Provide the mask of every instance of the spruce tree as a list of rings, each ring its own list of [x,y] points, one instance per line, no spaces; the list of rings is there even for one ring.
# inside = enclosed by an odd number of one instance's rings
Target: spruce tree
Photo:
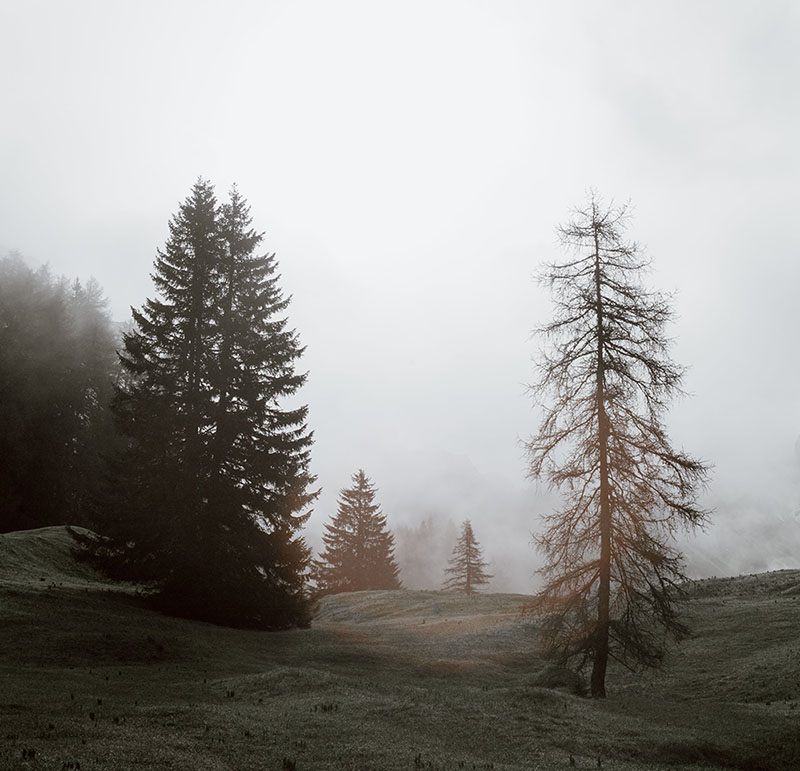
[[[291,300],[281,294],[276,256],[257,252],[264,236],[253,230],[248,205],[234,186],[228,203],[220,208],[220,232],[223,246],[216,279],[220,291],[216,339],[217,356],[212,382],[218,409],[211,444],[210,500],[218,511],[229,511],[234,521],[242,515],[259,523],[260,554],[256,567],[273,585],[271,602],[279,605],[294,597],[295,604],[302,596],[310,553],[298,531],[310,515],[306,508],[317,495],[307,490],[314,480],[308,470],[312,438],[306,427],[307,406],[285,409],[280,402],[296,393],[306,380],[306,374],[295,372],[295,364],[304,350],[294,329],[289,328],[285,314]],[[241,535],[240,549],[247,549],[254,536],[245,528],[237,528],[232,522],[231,533]]]
[[[445,571],[447,577],[444,585],[445,589],[472,594],[476,592],[478,586],[488,583],[493,576],[486,572],[487,563],[483,561],[482,549],[474,535],[470,520],[466,520],[463,524],[458,540],[454,548],[452,557]]]
[[[399,568],[394,557],[394,540],[379,505],[374,502],[376,490],[369,478],[359,469],[352,477],[353,486],[340,491],[337,513],[326,526],[323,538],[325,547],[314,567],[314,574],[319,591],[323,594],[365,590],[400,589]]]
[[[281,628],[306,621],[304,579],[309,553],[298,531],[309,515],[304,511],[315,495],[307,490],[313,478],[308,471],[311,436],[306,427],[306,408],[282,409],[280,401],[295,394],[306,378],[293,369],[303,350],[284,316],[289,301],[280,294],[275,257],[256,254],[263,236],[252,230],[248,207],[234,188],[229,203],[218,207],[212,185],[201,178],[170,223],[170,235],[163,251],[158,251],[153,278],[159,296],[133,312],[135,329],[125,337],[121,359],[124,373],[113,404],[128,445],[114,461],[105,509],[109,512],[105,561],[114,571],[151,582],[162,604],[173,611],[224,623]]]

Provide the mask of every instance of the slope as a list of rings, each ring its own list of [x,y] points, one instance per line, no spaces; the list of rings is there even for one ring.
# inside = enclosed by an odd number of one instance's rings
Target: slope
[[[662,671],[641,679],[617,670],[610,675],[611,697],[601,704],[575,695],[581,683],[536,656],[536,627],[518,611],[525,598],[518,595],[479,595],[473,599],[439,592],[365,592],[323,598],[311,629],[272,633],[233,630],[157,614],[132,593],[118,593],[71,556],[70,536],[61,528],[10,537],[2,553],[8,560],[0,572],[0,714],[4,741],[0,746],[0,769],[28,768],[51,769],[164,769],[486,769],[598,769],[622,771],[689,768],[790,769],[800,768],[798,690],[794,688],[800,624],[800,595],[789,591],[800,573],[698,583],[684,609],[694,635],[670,653]],[[23,581],[15,570],[23,567],[31,574]]]
[[[61,525],[0,534],[0,585],[35,588],[60,586],[68,588],[109,587],[114,585],[85,563],[76,559],[75,550],[80,548],[72,532],[76,532],[86,537],[92,537],[92,533],[82,528],[68,528]]]

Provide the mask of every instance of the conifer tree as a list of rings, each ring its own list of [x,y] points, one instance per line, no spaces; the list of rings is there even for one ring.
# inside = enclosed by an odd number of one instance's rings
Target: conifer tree
[[[314,566],[314,574],[319,591],[324,594],[352,591],[401,588],[399,569],[394,557],[394,540],[379,505],[374,502],[376,489],[362,469],[352,475],[353,486],[340,491],[337,513],[326,526],[323,538],[325,548]]]
[[[125,372],[113,404],[128,445],[114,463],[105,509],[109,512],[106,562],[112,570],[152,582],[163,605],[174,611],[219,622],[264,627],[284,627],[306,621],[304,582],[309,553],[298,531],[309,515],[305,510],[315,494],[307,491],[314,478],[308,472],[311,436],[306,427],[306,408],[282,409],[281,400],[294,394],[306,378],[293,370],[302,349],[284,314],[289,302],[280,292],[275,257],[256,254],[263,237],[252,229],[248,207],[234,187],[229,203],[218,207],[211,183],[200,179],[170,222],[170,238],[157,256],[153,278],[159,296],[133,312],[135,329],[125,337],[121,360]]]
[[[487,563],[483,561],[482,549],[474,535],[470,520],[466,520],[463,524],[458,540],[454,548],[452,557],[445,571],[447,577],[444,585],[446,589],[471,594],[476,592],[478,586],[488,583],[493,576],[486,572]]]
[[[665,296],[645,289],[640,279],[649,262],[641,256],[638,245],[624,240],[627,208],[604,207],[593,192],[587,206],[559,231],[563,244],[574,253],[564,262],[545,266],[542,277],[555,296],[556,315],[539,333],[551,345],[542,355],[540,381],[533,387],[545,410],[541,428],[528,444],[531,476],[542,476],[563,493],[563,507],[544,518],[544,532],[536,539],[547,560],[542,572],[547,582],[532,607],[545,618],[545,641],[549,649],[580,667],[591,663],[591,694],[603,698],[609,655],[630,666],[657,665],[664,653],[659,629],[679,637],[687,631],[677,616],[674,603],[684,579],[681,556],[669,542],[678,528],[702,525],[707,515],[697,504],[697,491],[706,478],[708,466],[671,446],[661,419],[671,396],[679,391],[683,370],[668,358],[665,325],[673,314]]]

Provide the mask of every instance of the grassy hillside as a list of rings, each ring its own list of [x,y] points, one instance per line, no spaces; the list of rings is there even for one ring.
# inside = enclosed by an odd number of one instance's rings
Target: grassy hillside
[[[800,570],[697,583],[684,611],[694,636],[672,651],[662,671],[640,678],[614,670],[609,676],[610,699],[597,703],[574,694],[580,683],[535,656],[536,627],[518,612],[525,598],[518,595],[483,595],[473,599],[437,592],[364,592],[323,599],[311,629],[277,633],[239,631],[167,617],[148,610],[130,589],[123,592],[71,557],[72,538],[62,527],[0,536],[0,768],[52,769],[260,769],[598,769],[620,770],[697,768],[800,769]]]
[[[75,540],[66,527],[46,527],[41,529],[13,532],[0,535],[0,583],[4,586],[9,586],[34,588],[44,586],[50,587],[85,588],[90,587],[98,588],[102,585],[111,586],[88,565],[75,559],[73,552]],[[89,531],[79,528],[73,530],[88,536]]]

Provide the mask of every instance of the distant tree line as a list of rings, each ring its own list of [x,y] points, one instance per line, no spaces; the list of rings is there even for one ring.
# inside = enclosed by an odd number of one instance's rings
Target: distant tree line
[[[53,524],[92,525],[92,505],[102,481],[102,458],[115,444],[110,405],[117,368],[116,339],[101,289],[93,279],[85,284],[53,276],[46,267],[35,271],[27,266],[19,255],[12,254],[0,259],[0,513],[0,529],[4,532]]]

